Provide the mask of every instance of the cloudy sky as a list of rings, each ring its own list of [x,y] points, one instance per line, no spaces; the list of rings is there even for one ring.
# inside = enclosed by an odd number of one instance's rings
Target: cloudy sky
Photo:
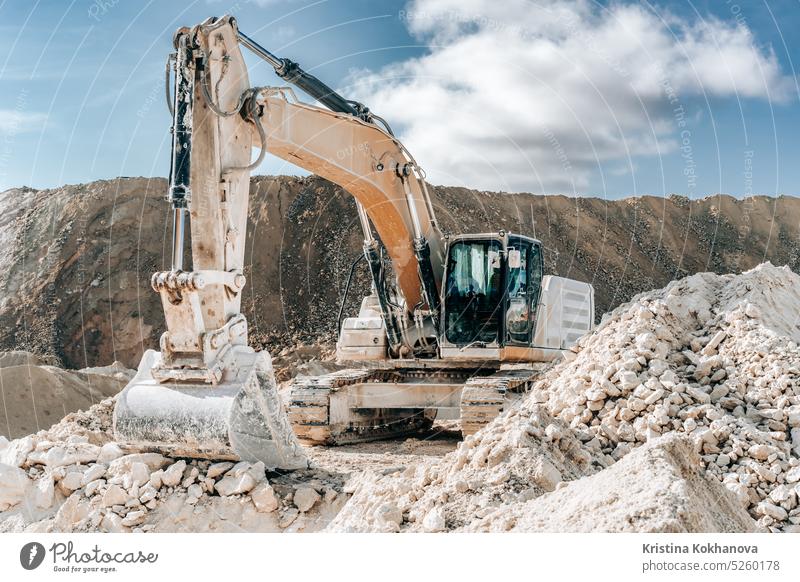
[[[435,183],[498,190],[620,198],[631,195],[680,193],[697,198],[715,193],[800,195],[800,90],[792,61],[800,62],[800,4],[795,0],[670,0],[627,2],[568,0],[414,0],[407,2],[364,0],[207,0],[162,2],[125,0],[5,0],[0,6],[0,190],[14,186],[48,187],[103,178],[165,175],[168,169],[169,118],[163,96],[163,64],[177,26],[196,24],[211,15],[236,14],[241,29],[275,52],[294,59],[347,96],[361,100],[391,123]],[[279,84],[268,66],[249,57],[253,84]],[[257,172],[299,174],[297,167],[269,158]]]

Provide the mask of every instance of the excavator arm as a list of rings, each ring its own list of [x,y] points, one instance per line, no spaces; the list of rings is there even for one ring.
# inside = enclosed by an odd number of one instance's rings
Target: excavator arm
[[[246,322],[240,313],[241,293],[245,280],[243,273],[244,246],[247,217],[252,139],[250,125],[239,113],[241,96],[249,89],[247,71],[241,58],[229,58],[225,46],[236,41],[235,32],[223,23],[206,23],[195,29],[180,29],[175,36],[175,88],[173,101],[172,156],[168,197],[173,209],[172,269],[153,275],[152,286],[161,295],[168,331],[162,338],[163,367],[157,372],[165,379],[219,381],[224,367],[224,353],[232,345],[247,345]],[[191,271],[184,270],[186,215],[191,223]],[[213,87],[219,101],[211,104],[205,98],[209,86]],[[217,61],[220,66],[209,66]]]
[[[204,367],[219,375],[214,350],[202,345],[201,337],[217,333],[236,321],[238,339],[246,342],[246,324],[240,314],[243,259],[250,172],[267,152],[338,184],[356,199],[365,239],[365,248],[391,342],[396,350],[403,343],[412,350],[414,334],[408,332],[407,321],[435,320],[438,312],[443,260],[442,240],[421,170],[403,144],[393,136],[387,125],[359,103],[348,101],[288,59],[279,59],[239,32],[232,17],[208,21],[176,36],[178,69],[174,108],[175,116],[171,200],[174,210],[173,265],[171,271],[154,275],[154,286],[162,295],[169,330],[161,350],[178,358],[204,356]],[[276,73],[311,94],[326,108],[299,102],[290,88],[250,87],[240,42],[273,65]],[[187,211],[192,219],[191,257],[195,277],[187,285],[203,282],[196,295],[199,305],[176,308],[174,289],[184,280],[174,274],[183,272],[184,221]],[[398,295],[382,271],[373,226],[388,253],[396,278]],[[181,78],[182,69],[195,69],[194,80]],[[261,148],[257,161],[250,163],[251,147]]]

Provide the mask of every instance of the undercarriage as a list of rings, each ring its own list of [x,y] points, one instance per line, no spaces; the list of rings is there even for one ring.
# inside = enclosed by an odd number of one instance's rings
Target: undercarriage
[[[289,419],[298,438],[305,444],[320,445],[341,445],[397,437],[421,432],[430,429],[435,419],[460,420],[462,435],[473,434],[489,423],[507,408],[511,394],[528,390],[546,364],[535,364],[505,368],[478,363],[462,362],[443,364],[441,360],[391,360],[371,364],[368,368],[348,369],[318,376],[299,376],[291,382],[288,405]]]

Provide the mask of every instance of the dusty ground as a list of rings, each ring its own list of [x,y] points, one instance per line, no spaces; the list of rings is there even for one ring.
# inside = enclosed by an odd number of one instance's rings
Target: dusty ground
[[[410,465],[424,460],[442,457],[456,448],[461,439],[460,431],[455,423],[448,421],[442,423],[437,422],[430,432],[403,440],[393,440],[326,448],[322,447],[307,448],[307,452],[314,465],[323,470],[350,473],[372,471],[388,474],[404,470]]]
[[[159,299],[149,288],[150,274],[169,265],[169,216],[164,179],[124,178],[48,190],[15,189],[0,193],[0,349],[21,349],[51,355],[67,368],[104,365],[116,360],[134,368],[144,348],[155,347],[164,324]],[[643,291],[665,285],[669,281],[698,271],[739,272],[766,260],[800,270],[800,199],[757,197],[739,201],[724,195],[691,201],[680,196],[610,200],[480,192],[461,188],[433,187],[432,196],[440,222],[448,233],[505,229],[536,236],[545,243],[547,272],[590,281],[595,285],[598,316]],[[252,181],[246,269],[248,280],[243,303],[254,345],[268,346],[273,354],[286,347],[331,340],[336,326],[335,318],[350,265],[360,252],[361,236],[351,196],[321,178],[256,177]],[[361,271],[348,303],[351,314],[368,287],[365,271]]]

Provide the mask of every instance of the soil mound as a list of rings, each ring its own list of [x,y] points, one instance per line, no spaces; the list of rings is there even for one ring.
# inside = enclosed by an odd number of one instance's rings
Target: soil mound
[[[164,325],[159,298],[148,286],[152,273],[170,266],[170,211],[164,199],[167,186],[164,179],[121,178],[39,191],[21,187],[0,194],[0,349],[21,349],[55,358],[51,362],[73,369],[103,365],[116,360],[135,369],[145,348],[155,348]],[[544,243],[546,272],[594,283],[598,317],[637,294],[699,271],[740,272],[767,260],[800,270],[800,200],[792,197],[735,199],[724,194],[691,201],[682,197],[644,197],[619,200],[481,192],[462,188],[431,187],[432,200],[443,229],[451,234],[506,230],[537,237]],[[254,177],[251,182],[243,309],[250,325],[252,345],[276,352],[296,344],[332,343],[337,326],[336,317],[351,263],[361,252],[362,237],[352,196],[323,179],[283,177]],[[356,313],[360,299],[370,288],[363,263],[350,293],[346,314]]]
[[[49,427],[71,412],[87,409],[108,397],[118,393],[126,384],[131,371],[119,365],[98,369],[75,371],[64,370],[55,366],[41,364],[39,357],[23,352],[0,353],[0,393],[2,397],[2,414],[0,418],[0,435],[11,439],[21,437]]]

